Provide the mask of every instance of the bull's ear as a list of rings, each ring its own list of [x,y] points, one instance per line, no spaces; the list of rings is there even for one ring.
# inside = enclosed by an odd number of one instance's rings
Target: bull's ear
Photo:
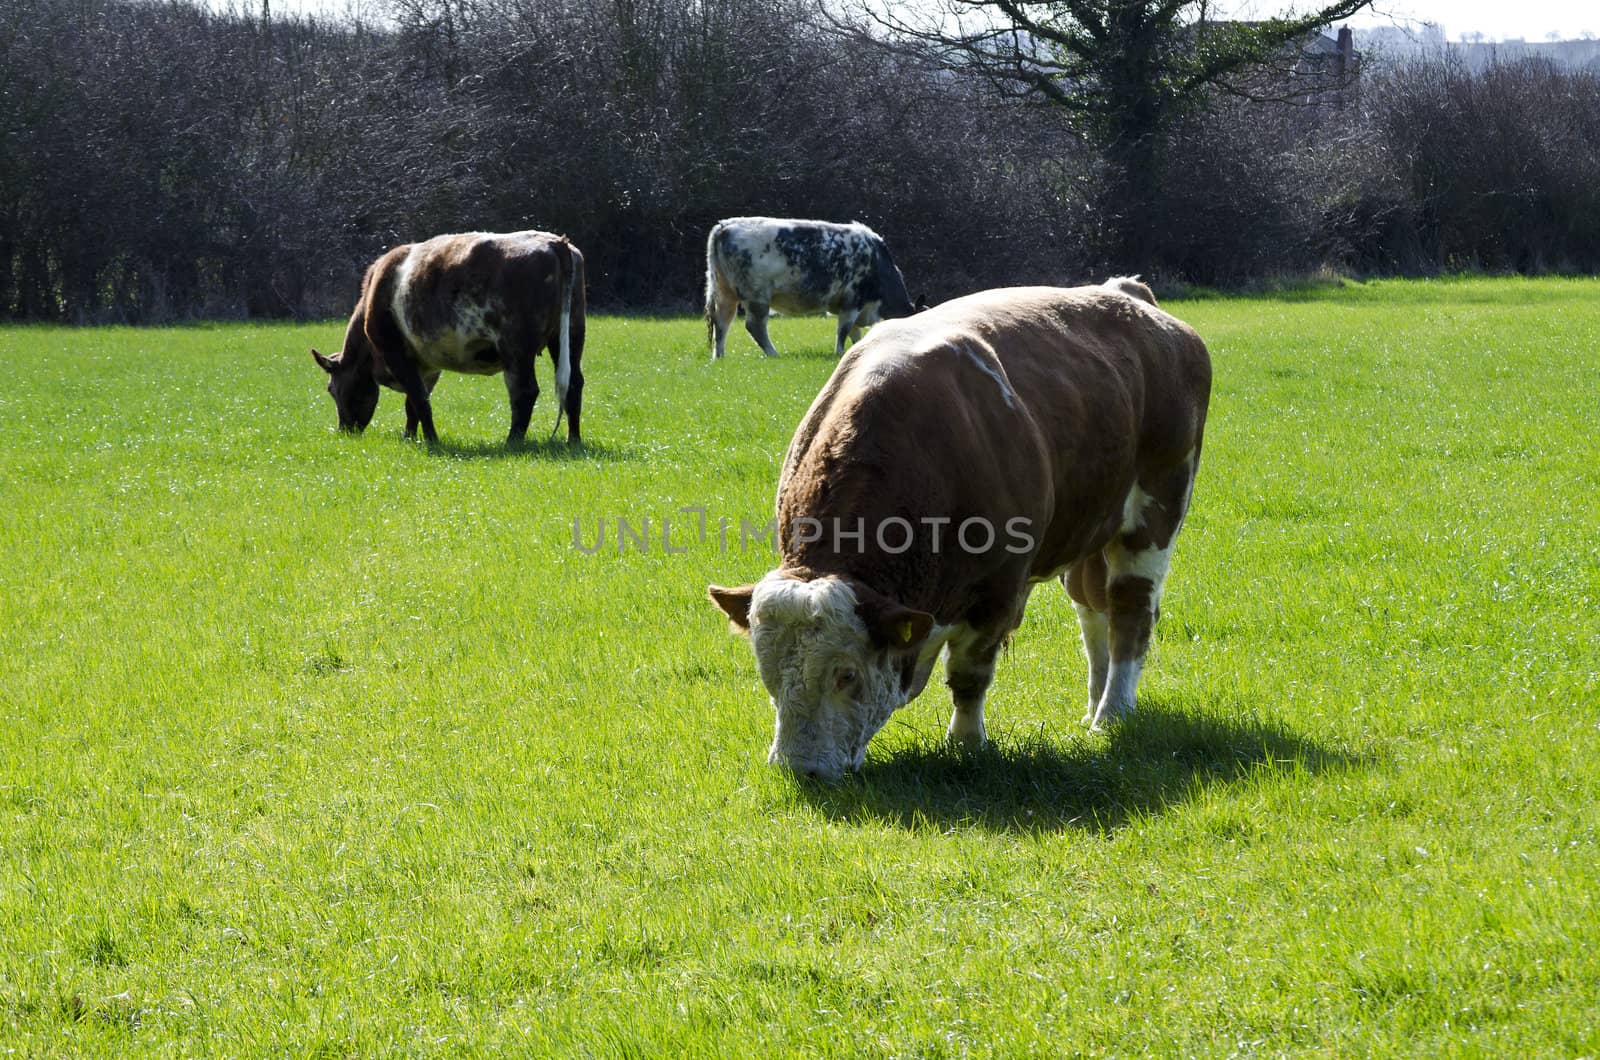
[[[934,626],[934,616],[926,612],[910,608],[871,590],[864,591],[857,585],[857,612],[862,619],[875,646],[897,650],[909,650],[919,648]]]
[[[738,630],[747,633],[749,629],[749,613],[754,585],[748,585],[732,588],[727,588],[713,585],[708,587],[708,594],[713,602],[723,611]]]
[[[318,351],[312,347],[311,352],[317,364],[327,373],[333,374],[337,366],[336,362]]]

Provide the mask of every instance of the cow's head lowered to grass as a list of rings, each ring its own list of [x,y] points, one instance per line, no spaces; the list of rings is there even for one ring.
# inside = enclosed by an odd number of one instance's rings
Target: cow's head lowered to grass
[[[334,400],[341,430],[355,432],[363,431],[373,418],[379,399],[379,386],[375,378],[371,358],[351,357],[348,352],[336,357],[329,357],[312,348],[311,352],[316,362],[329,376],[327,390]]]
[[[862,766],[867,744],[895,710],[915,696],[927,679],[932,660],[921,658],[935,621],[930,614],[902,606],[864,586],[831,576],[804,581],[774,570],[758,583],[737,588],[709,587],[710,597],[740,631],[748,633],[761,677],[775,707],[776,729],[768,760],[813,778],[832,779]]]

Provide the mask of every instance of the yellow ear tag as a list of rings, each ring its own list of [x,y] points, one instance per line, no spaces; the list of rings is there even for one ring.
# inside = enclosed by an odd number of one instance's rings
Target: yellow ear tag
[[[902,644],[909,644],[912,638],[913,624],[912,620],[904,620],[897,626],[898,630],[899,638]]]

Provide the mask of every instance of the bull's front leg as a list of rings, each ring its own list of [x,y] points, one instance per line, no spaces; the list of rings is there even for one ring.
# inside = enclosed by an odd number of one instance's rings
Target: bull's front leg
[[[975,633],[951,640],[946,661],[946,683],[951,692],[954,706],[946,737],[953,744],[976,749],[984,745],[987,740],[984,722],[984,707],[987,691],[993,679],[996,659],[1003,639]]]
[[[415,427],[420,424],[425,438],[431,444],[437,444],[438,438],[433,421],[430,398],[431,384],[425,382],[415,362],[406,354],[393,355],[384,353],[384,362],[399,388],[406,396],[407,420],[407,436],[415,438]]]
[[[408,396],[405,404],[407,418],[405,432],[405,437],[409,439],[415,439],[420,416],[419,412]],[[431,403],[431,393],[439,379],[440,373],[436,371],[423,376],[423,381]]]
[[[856,325],[858,311],[846,310],[840,311],[838,321],[835,356],[842,357],[846,347],[847,338],[853,341],[859,340],[860,330]]]

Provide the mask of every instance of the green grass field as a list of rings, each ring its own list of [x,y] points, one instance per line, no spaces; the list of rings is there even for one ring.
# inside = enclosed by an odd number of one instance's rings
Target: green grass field
[[[1041,586],[990,693],[991,750],[963,757],[941,747],[950,697],[936,684],[876,738],[863,775],[809,788],[764,764],[773,721],[749,651],[703,597],[706,583],[756,579],[773,557],[738,548],[737,521],[765,522],[789,434],[832,366],[829,320],[777,320],[773,362],[738,331],[722,364],[707,361],[701,321],[595,318],[589,332],[585,456],[555,445],[505,453],[506,397],[499,380],[447,376],[434,396],[440,449],[403,441],[401,400],[387,393],[366,435],[342,437],[307,347],[337,348],[343,325],[0,331],[0,908],[0,1056],[1012,1056],[1053,1055],[1591,1056],[1600,1050],[1600,281],[1386,282],[1275,298],[1170,302],[1209,341],[1216,377],[1204,463],[1133,721],[1105,736],[1081,731],[1084,670],[1071,608],[1058,587]],[[615,548],[616,518],[652,522],[650,550]],[[680,505],[733,521],[727,554]],[[546,361],[536,433],[554,420]]]

